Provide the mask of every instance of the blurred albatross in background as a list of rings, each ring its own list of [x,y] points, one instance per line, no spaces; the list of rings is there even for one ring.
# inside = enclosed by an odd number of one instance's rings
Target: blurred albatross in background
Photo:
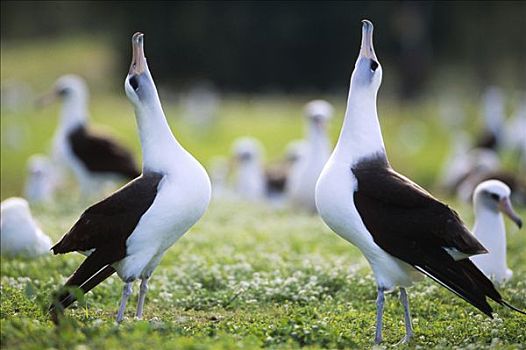
[[[52,244],[51,240],[38,226],[33,218],[28,203],[24,198],[13,197],[2,201],[0,213],[0,226],[1,256],[11,256],[36,257],[41,255],[48,254]]]
[[[305,107],[306,129],[305,145],[301,157],[288,174],[286,188],[288,198],[292,206],[310,212],[316,212],[315,198],[315,189],[318,178],[324,166],[330,155],[330,143],[326,128],[329,120],[332,116],[333,108],[327,101],[321,100],[315,100],[308,103]]]
[[[489,180],[481,183],[476,187],[473,198],[473,203],[475,214],[475,223],[473,229],[473,233],[484,246],[488,250],[488,254],[475,256],[471,259],[486,275],[497,283],[503,283],[511,278],[513,272],[508,268],[506,260],[506,231],[502,214],[507,215],[520,229],[522,226],[522,221],[514,211],[510,200],[511,192],[509,187],[501,181],[495,180]]]
[[[87,85],[81,77],[74,75],[65,75],[58,79],[52,91],[40,99],[40,104],[47,104],[57,98],[61,99],[63,103],[59,125],[55,133],[53,143],[53,160],[58,163],[72,170],[76,177],[84,194],[90,194],[94,191],[100,190],[101,181],[117,179],[132,179],[140,175],[140,171],[131,152],[111,138],[103,134],[95,133],[87,127],[88,117],[87,103],[89,95]]]

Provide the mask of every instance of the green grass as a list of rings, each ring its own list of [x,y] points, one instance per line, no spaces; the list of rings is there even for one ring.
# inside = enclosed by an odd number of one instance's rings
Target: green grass
[[[136,298],[130,299],[125,322],[118,327],[114,321],[123,284],[117,277],[111,277],[69,310],[64,323],[57,328],[48,320],[46,309],[52,293],[83,260],[81,255],[48,256],[35,260],[1,259],[0,344],[5,349],[221,349],[370,348],[373,342],[376,289],[370,269],[359,251],[330,231],[318,217],[271,209],[263,205],[229,202],[214,202],[202,220],[168,251],[151,280],[145,308],[145,321],[133,320]],[[110,132],[141,156],[133,113],[121,87],[121,80],[108,82],[115,65],[113,52],[103,42],[84,39],[71,41],[2,46],[2,87],[7,79],[26,81],[37,92],[46,90],[60,74],[75,72],[85,75],[94,91],[90,106],[93,125]],[[228,96],[222,101],[216,122],[206,128],[196,126],[182,118],[184,111],[178,103],[165,103],[165,109],[173,131],[184,146],[206,165],[215,155],[228,155],[233,139],[248,134],[259,138],[265,146],[268,161],[279,158],[288,142],[302,135],[302,105],[313,96],[272,98],[240,96]],[[497,316],[492,320],[428,279],[409,289],[416,336],[409,348],[496,348],[509,349],[524,348],[526,318],[496,305]],[[434,182],[448,148],[451,133],[439,123],[435,104],[430,100],[410,105],[400,105],[381,96],[379,111],[390,160],[397,169],[429,188]],[[20,194],[25,176],[25,163],[30,154],[47,152],[57,121],[58,105],[38,110],[29,104],[17,111],[1,110],[1,199]],[[34,215],[55,242],[72,225],[90,202],[72,191],[60,195],[54,203],[32,207]],[[509,264],[516,274],[501,290],[506,299],[518,307],[526,308],[526,236],[519,232],[509,234]],[[402,309],[395,294],[387,296],[384,335],[386,348],[403,338]],[[337,138],[346,101],[344,96],[328,96],[337,109],[330,130],[333,141]],[[458,203],[452,203],[468,224],[473,222],[471,207]],[[470,117],[476,113],[476,107],[469,106]],[[470,122],[466,127],[473,129],[476,123]]]
[[[358,250],[328,230],[316,216],[301,215],[285,211],[276,212],[262,206],[220,202],[213,204],[203,219],[173,247],[169,250],[152,278],[146,304],[144,321],[134,321],[135,298],[130,299],[124,323],[118,327],[114,321],[122,286],[118,277],[112,277],[86,296],[83,301],[67,312],[66,322],[56,329],[44,312],[51,294],[84,258],[77,254],[44,257],[36,260],[2,259],[1,298],[2,348],[21,348],[28,349],[51,348],[69,349],[82,344],[90,348],[114,348],[121,349],[158,348],[219,349],[263,347],[285,349],[307,346],[313,348],[363,348],[372,346],[375,308],[375,285],[369,268]],[[412,346],[444,348],[459,347],[491,348],[497,346],[515,348],[524,342],[525,318],[496,305],[497,318],[490,320],[461,300],[428,279],[409,289],[416,335]],[[518,307],[526,308],[526,258],[520,252],[526,241],[523,234],[511,234],[510,239],[510,265],[516,271],[513,280],[502,289],[503,295]],[[85,204],[71,202],[65,207],[39,207],[34,210],[43,227],[56,240],[64,230],[72,224]],[[385,344],[394,344],[403,337],[402,309],[394,294],[387,297],[385,320]]]

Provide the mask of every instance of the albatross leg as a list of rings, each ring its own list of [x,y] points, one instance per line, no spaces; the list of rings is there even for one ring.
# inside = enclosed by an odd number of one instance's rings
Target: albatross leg
[[[141,280],[138,303],[137,307],[136,318],[140,320],[141,318],[142,320],[143,309],[145,298],[148,288],[148,282],[149,278],[146,278]]]
[[[379,345],[382,341],[382,321],[383,317],[384,297],[384,289],[380,287],[379,286],[378,291],[376,303],[377,308],[376,317],[376,326],[375,343]]]
[[[132,282],[126,282],[123,288],[123,289],[120,306],[118,312],[116,321],[119,323],[122,322],[126,306],[127,301],[132,292]]]
[[[400,300],[404,308],[404,318],[405,322],[406,334],[404,338],[401,341],[402,344],[406,344],[409,343],[413,335],[413,333],[411,317],[410,313],[408,297],[405,288],[400,288]]]

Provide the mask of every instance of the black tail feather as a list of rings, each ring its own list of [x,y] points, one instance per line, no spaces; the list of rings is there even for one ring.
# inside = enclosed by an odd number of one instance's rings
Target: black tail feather
[[[501,300],[501,304],[511,309],[524,315],[526,315],[526,312],[510,304],[506,301],[505,300]]]
[[[78,287],[84,294],[88,292],[115,272],[114,268],[100,259],[100,255],[96,251],[85,260],[68,280],[63,287]],[[70,291],[65,291],[57,295],[49,307],[49,311],[53,321],[58,324],[58,315],[62,313],[64,309],[71,305],[78,298]]]
[[[416,268],[437,282],[468,302],[489,317],[492,318],[493,308],[487,303],[485,295],[484,295],[479,292],[474,292],[469,289],[462,283],[458,283],[458,281],[454,281],[445,277],[442,273],[428,267],[424,268]]]
[[[469,259],[465,259],[456,261],[446,254],[440,258],[440,261],[429,261],[429,264],[416,267],[422,272],[429,276],[439,283],[467,301],[489,317],[492,317],[493,310],[487,301],[488,297],[499,303],[503,301],[501,296],[492,283]]]
[[[494,285],[473,263],[470,259],[465,259],[456,261],[448,257],[442,257],[439,263],[432,261],[426,266],[416,266],[416,268],[467,301],[489,317],[492,318],[493,309],[487,301],[487,297],[502,305],[522,314],[526,314],[524,311],[519,309],[505,301],[496,289]]]

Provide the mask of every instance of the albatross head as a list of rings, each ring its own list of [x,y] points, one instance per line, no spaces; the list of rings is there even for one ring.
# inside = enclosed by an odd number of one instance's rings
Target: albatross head
[[[147,105],[151,103],[158,103],[159,101],[156,87],[148,67],[144,51],[144,33],[137,32],[132,37],[132,60],[128,74],[125,80],[125,93],[136,108]]]
[[[241,166],[255,165],[259,165],[263,152],[263,148],[261,144],[257,139],[250,137],[242,137],[237,139],[234,143],[232,147],[232,151],[235,162]]]
[[[373,44],[373,24],[368,20],[362,20],[362,40],[359,54],[351,79],[351,83],[353,91],[363,91],[364,93],[371,92],[376,96],[382,80],[382,68],[376,56]]]
[[[47,105],[58,99],[65,101],[63,102],[79,103],[84,104],[87,100],[89,96],[89,93],[87,85],[84,79],[77,75],[70,74],[62,76],[56,81],[52,90],[38,99],[37,104],[41,106]]]
[[[313,100],[305,105],[305,116],[309,122],[318,127],[325,127],[327,121],[331,118],[333,113],[333,109],[332,105],[328,102],[324,100]]]
[[[69,75],[65,75],[59,78],[55,84],[54,91],[56,95],[65,99],[77,97],[78,98],[87,98],[88,94],[88,89],[85,80],[79,76],[71,74]]]
[[[495,180],[489,180],[481,183],[476,187],[473,199],[476,215],[481,211],[485,209],[496,213],[501,212],[507,216],[520,228],[522,227],[522,221],[519,216],[515,213],[510,200],[511,191],[509,187],[501,181]]]

